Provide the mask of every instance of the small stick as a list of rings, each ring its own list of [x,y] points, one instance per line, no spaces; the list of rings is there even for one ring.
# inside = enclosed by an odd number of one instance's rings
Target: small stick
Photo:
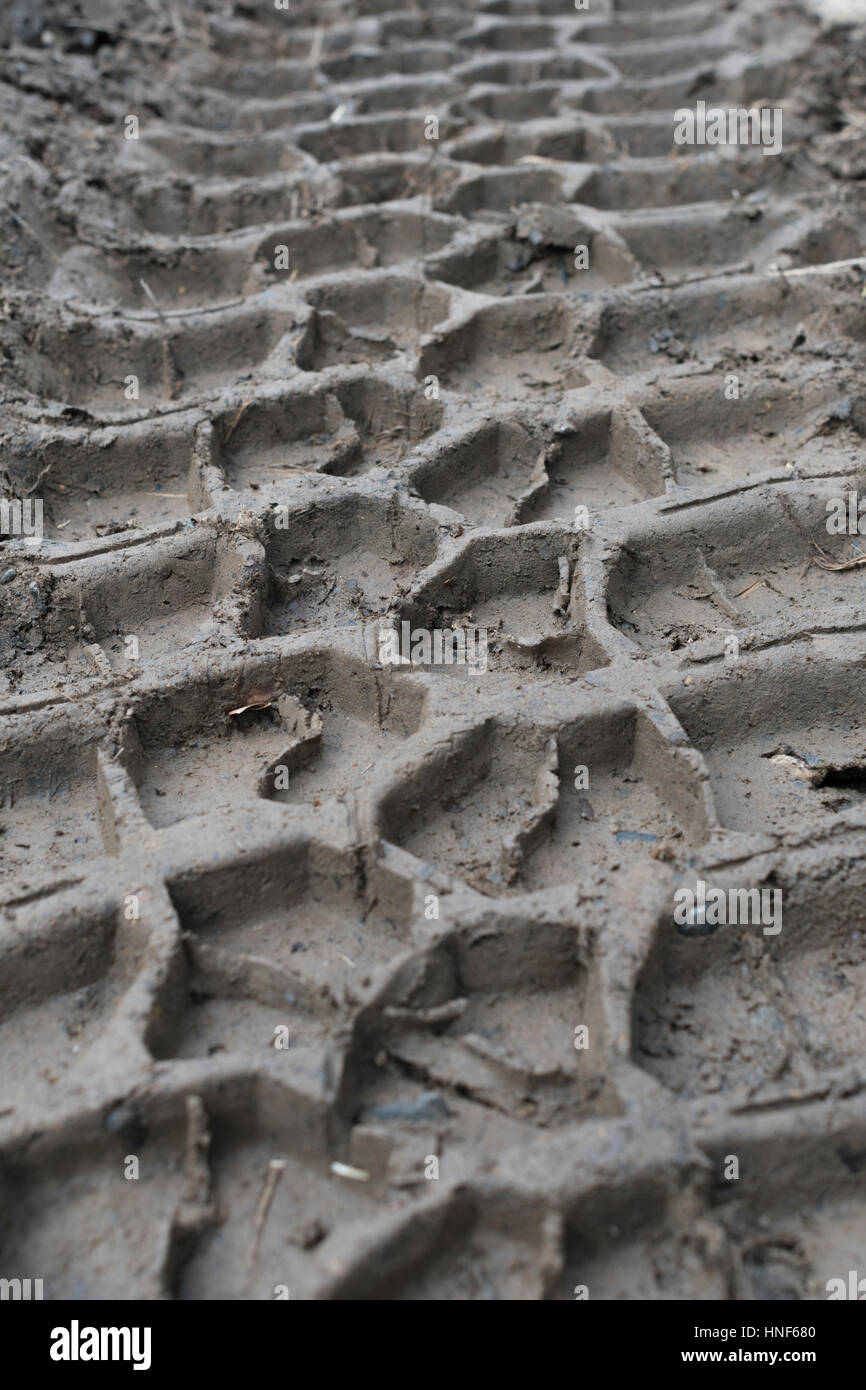
[[[309,65],[313,67],[318,64],[322,50],[324,35],[324,30],[320,27],[315,30],[308,59]]]
[[[250,1266],[253,1266],[257,1258],[261,1239],[269,1211],[278,1185],[283,1172],[287,1165],[287,1159],[270,1159],[268,1169],[262,1191],[257,1206],[254,1219],[254,1233],[250,1256]]]
[[[866,555],[835,563],[814,541],[813,543],[816,552],[815,561],[822,569],[829,571],[848,571],[866,564]]]
[[[57,258],[44,241],[33,228],[29,222],[10,208],[6,208],[8,213],[22,228],[26,230],[55,265],[57,264]]]
[[[786,268],[782,269],[774,265],[769,266],[767,274],[779,274],[787,278],[812,274],[829,274],[846,267],[862,265],[866,265],[866,256],[862,256],[811,266],[790,269]]]
[[[160,320],[163,332],[162,347],[164,383],[169,400],[176,398],[180,375],[178,371],[171,352],[168,323],[156,296],[143,278],[139,278],[139,282],[147,297],[153,305]]]
[[[223,443],[227,444],[240,421],[252,402],[252,398],[248,397],[242,404],[231,423],[226,433]]]

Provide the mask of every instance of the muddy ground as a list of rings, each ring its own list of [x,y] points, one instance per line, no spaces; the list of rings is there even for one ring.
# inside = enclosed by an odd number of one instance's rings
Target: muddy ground
[[[485,0],[474,4],[147,2],[7,5],[0,19],[0,485],[0,921],[0,1277],[42,1279],[49,1299],[815,1299],[862,1264],[866,1205],[866,740],[861,719],[866,620],[865,322],[865,32],[835,5],[814,13],[796,4]],[[676,144],[676,109],[760,107],[779,124],[780,146]],[[782,904],[780,915],[719,925],[673,905],[699,884]],[[412,663],[414,634],[484,632],[482,661]]]

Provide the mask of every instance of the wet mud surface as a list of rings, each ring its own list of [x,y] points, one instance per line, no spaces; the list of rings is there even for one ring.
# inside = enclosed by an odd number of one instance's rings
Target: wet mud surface
[[[5,251],[0,317],[0,494],[42,512],[42,536],[0,536],[0,1275],[43,1279],[47,1299],[558,1299],[808,1300],[861,1261],[866,1215],[866,735],[863,730],[866,552],[855,518],[866,487],[863,35],[790,5],[598,3],[583,12],[560,0],[387,4],[76,4],[9,6],[0,18],[0,219]],[[695,103],[781,112],[783,147],[677,145],[674,112]],[[674,894],[701,881],[735,892],[781,893],[782,929],[674,921]],[[384,661],[382,632],[485,629],[483,668]],[[825,524],[842,497],[846,529]]]

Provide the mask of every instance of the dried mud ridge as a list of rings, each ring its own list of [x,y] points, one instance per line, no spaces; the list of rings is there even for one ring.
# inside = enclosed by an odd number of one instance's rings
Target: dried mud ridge
[[[866,888],[865,569],[816,564],[815,538],[837,565],[857,556],[858,538],[825,535],[825,501],[864,486],[864,302],[860,269],[790,273],[859,256],[863,222],[862,137],[824,81],[810,85],[816,30],[798,11],[757,5],[594,6],[586,16],[551,0],[389,9],[385,0],[275,10],[263,2],[221,13],[148,5],[110,19],[52,6],[51,38],[14,6],[0,53],[3,236],[10,250],[0,325],[3,474],[14,496],[45,499],[45,541],[0,546],[0,1046],[0,1275],[44,1278],[46,1298],[547,1298],[704,1299],[815,1298],[862,1259],[866,1125],[864,892]],[[698,880],[783,890],[784,930],[681,935],[671,923],[673,892]],[[673,147],[673,109],[702,100],[727,107],[761,100],[784,108],[783,154]],[[431,628],[470,622],[491,632],[488,672],[383,669],[375,641],[380,618]]]

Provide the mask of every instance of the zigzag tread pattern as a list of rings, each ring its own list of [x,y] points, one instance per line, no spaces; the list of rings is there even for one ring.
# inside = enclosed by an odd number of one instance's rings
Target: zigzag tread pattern
[[[44,1278],[48,1298],[208,1299],[550,1299],[813,1299],[861,1257],[866,1197],[866,757],[861,724],[866,598],[857,534],[827,534],[827,508],[864,487],[864,324],[858,130],[814,94],[816,21],[773,5],[522,0],[176,5],[150,0],[133,19],[118,6],[57,5],[50,32],[22,13],[0,21],[1,220],[8,250],[0,324],[0,480],[22,510],[41,500],[45,534],[0,541],[0,1275]],[[783,930],[678,931],[671,918],[675,890],[697,881],[783,896]],[[676,145],[674,112],[696,104],[782,112],[783,147]],[[412,633],[485,631],[484,665],[412,663]],[[382,660],[383,630],[409,660]]]

